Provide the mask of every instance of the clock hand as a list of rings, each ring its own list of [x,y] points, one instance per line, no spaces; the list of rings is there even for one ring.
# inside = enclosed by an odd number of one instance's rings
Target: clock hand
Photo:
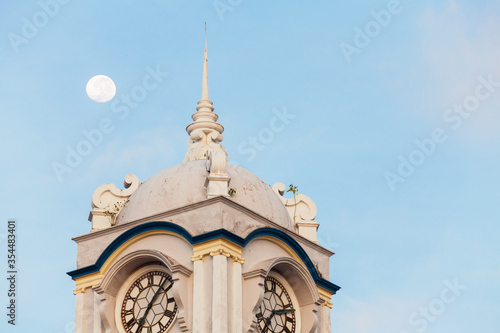
[[[267,318],[265,318],[266,324],[269,325],[271,324],[271,318],[276,314],[282,314],[291,313],[295,312],[295,309],[291,308],[293,309],[283,309],[273,310],[271,311],[271,315]]]
[[[295,309],[291,308],[293,309],[283,309],[273,310],[273,314],[282,314],[291,313],[295,312]]]
[[[144,325],[145,320],[145,316],[141,318],[140,318],[138,323],[139,325],[136,331],[136,333],[137,333],[141,330],[143,325]]]
[[[139,325],[138,330],[137,328],[136,333],[138,333],[144,324],[148,314],[154,303],[158,297],[160,293],[160,291],[162,291],[165,284],[168,280],[166,278],[161,285],[157,290],[152,299],[149,303],[146,309],[146,311],[144,315],[139,321],[138,323]]]
[[[273,309],[271,312],[271,315],[267,318],[266,319],[266,326],[271,324],[271,319],[274,315],[275,314]]]
[[[165,285],[168,280],[166,278],[156,292],[148,306],[148,309],[150,309],[158,297],[160,293],[163,289]]]

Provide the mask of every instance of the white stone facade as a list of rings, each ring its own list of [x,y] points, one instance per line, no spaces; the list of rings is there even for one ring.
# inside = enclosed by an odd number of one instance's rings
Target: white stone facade
[[[75,281],[76,308],[75,333],[124,333],[128,332],[159,333],[170,332],[227,333],[260,332],[263,326],[270,331],[330,333],[331,296],[340,288],[329,281],[329,259],[334,253],[319,245],[316,238],[316,206],[310,198],[301,194],[289,199],[283,197],[285,186],[280,183],[270,186],[248,171],[227,163],[227,155],[221,144],[223,127],[215,122],[217,117],[209,100],[205,52],[202,99],[187,130],[190,135],[189,147],[185,162],[161,171],[142,183],[133,175],[126,176],[124,191],[111,184],[101,185],[93,194],[90,232],[74,239],[78,246],[77,269],[68,273]]]
[[[276,275],[292,288],[301,325],[299,332],[330,332],[329,323],[330,297],[335,290],[326,290],[321,282],[329,278],[329,258],[333,253],[317,244],[316,240],[303,237],[287,224],[281,225],[251,209],[242,205],[243,200],[236,200],[244,191],[236,187],[236,195],[205,198],[181,207],[169,207],[168,197],[158,199],[165,203],[166,211],[149,216],[145,216],[151,207],[146,205],[140,187],[130,197],[122,212],[133,207],[144,207],[144,216],[132,221],[125,221],[118,216],[116,225],[74,238],[78,245],[77,271],[71,273],[77,284],[75,291],[77,305],[76,332],[125,332],[117,318],[121,301],[120,296],[130,283],[126,279],[141,269],[155,269],[159,266],[171,275],[174,281],[174,294],[179,310],[170,332],[256,332],[256,312],[263,298],[263,280],[270,274]],[[198,166],[184,166],[193,172],[203,169]],[[290,218],[283,205],[282,213],[274,216],[279,222],[283,212]],[[279,199],[269,186],[269,192]],[[201,164],[199,160],[187,164]],[[147,193],[157,193],[148,189]]]

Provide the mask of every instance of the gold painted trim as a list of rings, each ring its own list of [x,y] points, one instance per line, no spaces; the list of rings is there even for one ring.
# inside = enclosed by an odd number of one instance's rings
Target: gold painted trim
[[[333,308],[333,303],[331,302],[331,298],[333,294],[333,293],[319,286],[317,286],[317,288],[321,298],[323,301],[322,305],[325,306],[329,307],[330,309]]]
[[[91,273],[87,275],[81,276],[74,279],[76,283],[76,288],[74,292],[80,293],[82,289],[98,286],[111,266],[116,260],[128,247],[137,242],[147,237],[158,235],[171,235],[180,238],[189,243],[185,238],[176,233],[166,230],[152,230],[147,232],[137,235],[128,240],[115,250],[108,258],[104,263],[98,272]]]
[[[203,260],[204,256],[203,255],[199,255],[197,256],[193,256],[191,257],[191,261],[194,262],[201,260]]]
[[[297,261],[304,267],[307,269],[307,267],[300,257],[296,253],[289,245],[282,241],[273,237],[269,236],[259,236],[253,240],[262,239],[267,240],[271,242],[276,244],[286,251],[291,257]],[[331,301],[331,298],[334,293],[331,292],[317,285],[317,288],[321,298],[323,300],[322,305],[333,309],[333,305]]]
[[[223,255],[231,259],[235,262],[242,264],[244,263],[244,259],[242,257],[242,247],[222,237],[214,239],[194,245],[193,250],[193,255],[190,260],[194,261],[203,260],[204,257],[208,255],[213,256],[219,255]]]
[[[82,276],[75,279],[76,285],[76,290],[86,289],[87,288],[92,287],[96,285],[99,285],[102,280],[105,274],[100,271],[98,272],[92,273],[88,275]]]
[[[73,290],[73,294],[76,295],[81,293],[85,293],[85,292],[87,288],[77,288]]]
[[[282,241],[278,239],[271,236],[260,236],[253,239],[252,240],[252,241],[257,240],[266,240],[276,244],[287,252],[291,257],[297,261],[304,267],[307,269],[307,267],[300,257],[297,254],[289,245]]]

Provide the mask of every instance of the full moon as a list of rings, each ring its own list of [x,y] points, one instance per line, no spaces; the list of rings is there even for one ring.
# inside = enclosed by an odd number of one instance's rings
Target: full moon
[[[87,94],[90,99],[96,102],[103,103],[110,101],[115,95],[116,91],[116,87],[112,79],[107,76],[103,75],[96,75],[89,80],[87,84],[86,89]]]

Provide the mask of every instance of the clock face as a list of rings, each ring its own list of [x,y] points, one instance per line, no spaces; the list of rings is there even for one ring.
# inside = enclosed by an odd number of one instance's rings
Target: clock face
[[[276,279],[272,277],[267,277],[264,284],[265,288],[264,298],[256,315],[260,332],[279,333],[279,332],[292,333],[296,332],[296,324],[295,311],[289,294],[283,285]]]
[[[171,277],[166,273],[159,271],[152,271],[144,274],[135,281],[128,290],[124,298],[121,309],[121,318],[123,326],[126,332],[131,333],[163,333],[170,327],[177,312],[177,306],[170,289],[172,288],[173,284]]]

